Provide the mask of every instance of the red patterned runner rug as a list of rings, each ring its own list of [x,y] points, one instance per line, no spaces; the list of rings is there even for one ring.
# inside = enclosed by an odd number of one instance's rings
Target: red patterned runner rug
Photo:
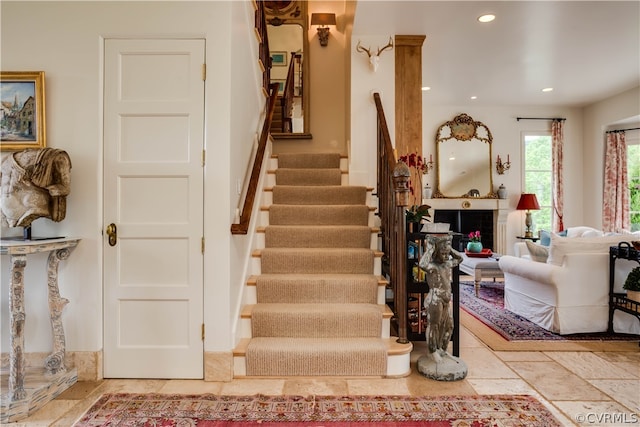
[[[290,427],[367,427],[467,426],[472,427],[497,426],[562,426],[537,399],[527,395],[490,395],[425,397],[403,396],[224,396],[210,394],[194,395],[160,394],[104,394],[73,427],[113,427],[118,426],[143,427],[267,427],[271,426]]]

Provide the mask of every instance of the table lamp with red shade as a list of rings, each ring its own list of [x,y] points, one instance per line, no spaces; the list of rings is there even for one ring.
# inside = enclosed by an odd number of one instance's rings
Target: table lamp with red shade
[[[533,238],[533,234],[531,230],[532,223],[531,210],[539,210],[540,207],[535,194],[531,193],[522,193],[516,209],[519,210],[526,210],[525,226],[526,226],[525,238]]]

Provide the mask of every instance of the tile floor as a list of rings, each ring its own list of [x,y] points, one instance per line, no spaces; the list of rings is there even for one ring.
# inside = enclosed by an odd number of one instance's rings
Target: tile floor
[[[207,393],[237,395],[243,394],[294,395],[320,394],[325,395],[363,394],[402,395],[518,394],[531,394],[542,402],[566,426],[640,426],[640,347],[612,343],[610,351],[603,352],[573,351],[493,351],[462,326],[460,337],[460,356],[468,366],[468,374],[465,380],[453,382],[439,382],[425,378],[414,369],[407,378],[391,379],[333,379],[315,378],[285,379],[239,379],[228,382],[207,382],[196,380],[106,380],[99,382],[79,382],[30,417],[14,423],[6,424],[7,427],[40,426],[70,427],[102,393],[117,392]],[[426,351],[424,342],[414,342],[413,363]]]

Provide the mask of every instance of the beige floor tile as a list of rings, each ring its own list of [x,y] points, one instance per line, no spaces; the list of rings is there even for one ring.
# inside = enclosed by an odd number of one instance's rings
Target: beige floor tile
[[[395,379],[381,379],[374,378],[370,379],[347,379],[348,395],[410,395],[405,378]]]
[[[30,416],[21,420],[16,424],[7,424],[12,427],[16,425],[22,425],[30,427],[34,427],[49,426],[71,409],[75,405],[79,402],[75,400],[59,400],[55,399],[46,404],[39,410]]]
[[[219,394],[223,384],[222,382],[208,382],[200,380],[167,380],[166,384],[161,387],[158,392],[160,393],[191,394]]]
[[[438,381],[427,378],[421,374],[416,370],[414,364],[411,375],[406,378],[406,384],[410,395],[415,396],[428,396],[451,395],[473,395],[477,394],[466,379],[458,381]]]
[[[164,386],[167,380],[158,380],[142,379],[138,380],[122,379],[111,379],[109,380],[105,380],[101,388],[101,393],[149,393],[158,392],[158,390]]]
[[[476,338],[473,334],[469,332],[466,328],[462,327],[460,334],[460,347],[486,347],[486,345]]]
[[[301,395],[305,396],[312,395],[348,395],[348,389],[347,380],[339,379],[330,379],[306,378],[304,379],[296,379],[286,380],[284,385],[283,392],[284,395]]]
[[[630,375],[624,370],[619,368],[614,364],[606,360],[591,352],[548,352],[547,356],[559,363],[572,372],[585,379],[592,378],[596,379],[599,378],[619,378],[626,379]]]
[[[222,395],[252,395],[256,394],[273,395],[282,395],[285,381],[284,379],[254,379],[248,378],[246,379],[238,379],[227,383],[223,383],[220,393]]]
[[[594,353],[599,357],[606,360],[628,373],[631,378],[640,378],[640,347],[637,352],[600,352]]]
[[[491,350],[484,348],[462,348],[460,358],[468,365],[468,373],[467,378],[517,378],[516,373],[508,367],[509,366],[495,356]]]
[[[609,397],[594,387],[585,380],[572,373],[556,362],[508,362],[509,366],[544,397],[550,400],[609,400]]]
[[[525,351],[497,351],[493,353],[502,360],[505,361],[550,361],[551,359],[545,354],[541,352]]]
[[[579,426],[604,426],[608,427],[619,426],[629,426],[627,427],[639,426],[638,415],[632,413],[627,409],[615,402],[611,401],[553,401],[552,403],[563,411],[567,417]]]
[[[471,378],[467,380],[477,394],[527,394],[540,399],[541,397],[527,382],[519,378],[515,379],[495,379]]]
[[[636,379],[618,380],[603,380],[596,379],[587,381],[607,394],[613,399],[624,405],[629,409],[634,411],[640,415],[640,380]]]

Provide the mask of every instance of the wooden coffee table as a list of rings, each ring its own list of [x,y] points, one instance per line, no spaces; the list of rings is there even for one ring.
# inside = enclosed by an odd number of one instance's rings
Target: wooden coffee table
[[[498,264],[499,254],[494,254],[490,257],[468,257],[465,253],[461,253],[463,260],[459,266],[459,270],[464,273],[474,277],[474,285],[476,298],[478,296],[480,285],[482,278],[492,277],[495,283],[495,278],[503,278],[504,274]]]

